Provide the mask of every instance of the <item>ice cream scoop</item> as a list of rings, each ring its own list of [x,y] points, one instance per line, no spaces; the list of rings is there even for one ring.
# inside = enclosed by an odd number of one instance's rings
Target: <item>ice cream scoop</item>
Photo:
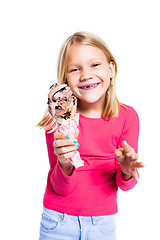
[[[49,112],[51,113],[52,117],[58,116],[63,118],[66,119],[70,118],[73,108],[76,103],[76,98],[72,93],[71,89],[65,84],[54,84],[50,87],[50,91],[48,95],[48,102]]]

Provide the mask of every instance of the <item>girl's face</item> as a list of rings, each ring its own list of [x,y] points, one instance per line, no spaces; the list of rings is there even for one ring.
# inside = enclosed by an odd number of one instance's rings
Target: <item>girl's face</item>
[[[75,95],[81,101],[85,103],[93,103],[98,102],[104,105],[106,92],[110,84],[110,78],[113,78],[115,74],[115,66],[113,62],[108,63],[107,59],[105,55],[99,48],[89,45],[78,44],[74,44],[71,48],[68,59],[67,68],[67,80],[68,84]]]

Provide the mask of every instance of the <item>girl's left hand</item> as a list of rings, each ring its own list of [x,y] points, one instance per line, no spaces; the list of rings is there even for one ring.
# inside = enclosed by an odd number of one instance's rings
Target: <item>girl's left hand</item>
[[[116,149],[115,152],[116,159],[120,162],[121,170],[123,175],[123,179],[125,180],[129,180],[132,176],[137,182],[138,180],[138,174],[136,170],[137,168],[141,168],[144,167],[144,163],[142,162],[137,162],[138,158],[138,156],[135,152],[133,148],[125,141],[124,142],[123,140],[122,145],[123,148]]]

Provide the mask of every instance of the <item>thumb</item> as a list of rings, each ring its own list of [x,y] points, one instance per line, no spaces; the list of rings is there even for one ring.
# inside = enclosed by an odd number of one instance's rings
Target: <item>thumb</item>
[[[116,158],[120,163],[123,159],[124,161],[123,149],[124,148],[120,148],[115,150],[115,156]]]

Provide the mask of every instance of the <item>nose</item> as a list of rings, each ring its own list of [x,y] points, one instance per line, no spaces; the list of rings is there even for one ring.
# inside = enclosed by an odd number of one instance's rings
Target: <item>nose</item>
[[[81,69],[80,81],[85,81],[93,78],[93,76],[90,69],[86,68],[82,68],[84,69]]]

